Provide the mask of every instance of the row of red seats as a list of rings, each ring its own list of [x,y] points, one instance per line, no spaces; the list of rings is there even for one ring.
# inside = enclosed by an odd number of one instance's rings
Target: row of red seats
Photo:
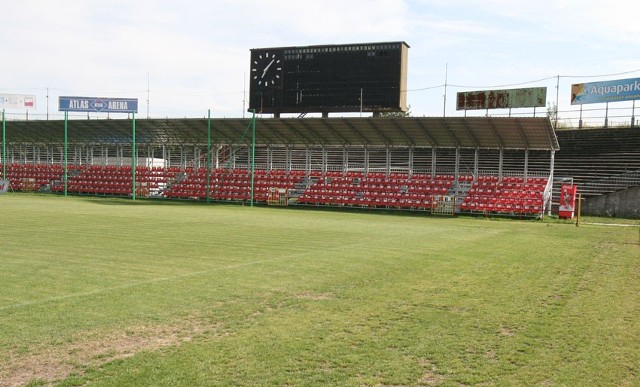
[[[504,176],[500,177],[495,175],[482,175],[477,178],[477,182],[512,183],[520,184],[527,183],[537,183],[539,184],[546,183],[547,178],[543,177],[527,177],[526,179],[522,176]]]
[[[248,201],[251,197],[249,189],[234,187],[223,187],[215,189],[211,189],[209,193],[209,198],[214,200],[235,201]],[[179,189],[173,189],[170,193],[166,193],[167,197],[177,198],[206,199],[206,189],[201,186],[183,187]],[[266,202],[268,198],[269,188],[254,188],[254,201],[259,202]]]
[[[344,195],[340,196],[328,195],[320,195],[315,194],[308,195],[303,198],[298,198],[298,203],[317,205],[352,206],[386,208],[419,209],[428,209],[432,207],[432,202],[430,199],[426,200],[422,197],[411,195],[405,197],[385,196],[372,197],[370,196]]]
[[[67,165],[68,191],[82,193],[119,194],[131,193],[131,176],[132,168],[128,166],[76,165]],[[7,177],[10,181],[10,186],[15,190],[37,190],[44,186],[49,186],[55,191],[63,191],[64,166],[60,164],[8,164],[7,169]],[[167,177],[164,173],[164,169],[143,167],[136,167],[136,182],[151,185],[155,183],[165,181]],[[128,184],[128,188],[123,188],[122,184]]]
[[[415,173],[411,174],[404,172],[392,172],[388,173],[382,172],[370,172],[366,173],[358,171],[327,171],[325,172],[316,170],[313,170],[308,173],[309,177],[330,177],[335,178],[346,177],[362,179],[368,178],[373,179],[377,178],[382,179],[399,179],[422,178],[430,180],[446,180],[455,181],[455,175],[451,174],[439,174],[435,175],[420,173]],[[473,176],[462,175],[458,177],[460,181],[465,181],[470,178],[473,179]],[[300,171],[303,175],[307,175],[304,171]]]
[[[51,181],[61,179],[64,172],[62,166],[58,164],[21,164],[13,163],[6,166],[6,177],[10,183],[10,187],[14,190],[26,190],[31,191],[38,190],[43,186],[50,184]]]
[[[111,195],[126,196],[131,195],[133,186],[132,175],[133,170],[131,166],[115,166],[88,165],[75,167],[74,172],[69,175],[67,187],[68,192],[84,194]],[[136,194],[140,196],[147,196],[152,189],[157,189],[160,185],[166,182],[173,174],[161,168],[140,166],[136,168]],[[53,190],[60,191],[63,189],[63,185],[56,185]]]
[[[541,202],[528,200],[517,202],[513,202],[499,200],[495,201],[491,201],[486,203],[478,202],[463,202],[459,210],[463,211],[487,213],[496,213],[520,215],[536,215],[541,214],[543,210],[543,206]]]
[[[209,194],[209,198],[214,200],[237,201],[247,201],[251,199],[250,188],[242,187],[225,187],[215,188],[211,187]],[[206,188],[201,185],[184,185],[178,188],[173,188],[169,191],[165,192],[165,197],[177,198],[206,199]],[[266,202],[268,195],[268,188],[254,188],[254,200],[258,202]]]
[[[251,199],[251,186],[250,171],[237,169],[233,170],[215,171],[216,173],[210,176],[210,198],[217,200],[246,201]],[[291,189],[305,177],[304,171],[293,171],[273,170],[269,171],[256,169],[253,181],[254,187],[254,201],[266,202],[268,189],[273,187]],[[187,170],[183,179],[173,184],[165,191],[163,195],[170,198],[195,198],[202,199],[206,198],[206,169],[193,170],[190,175]]]
[[[374,197],[379,196],[385,196],[396,195],[405,196],[409,194],[416,194],[420,196],[433,195],[445,195],[448,191],[450,187],[442,186],[428,186],[404,187],[394,187],[390,186],[384,187],[356,187],[334,186],[313,186],[304,192],[305,195],[326,195],[330,196],[355,195],[359,194],[365,196],[370,196]]]
[[[132,194],[132,183],[126,184],[97,184],[93,183],[91,184],[76,182],[68,184],[67,191],[70,192],[84,194],[110,195],[127,196]],[[146,196],[150,187],[137,187],[136,194],[140,196]],[[53,192],[61,192],[65,189],[63,185],[59,184],[52,187]]]
[[[543,197],[547,182],[546,178],[538,177],[531,177],[525,180],[523,177],[512,177],[506,178],[501,181],[495,179],[492,177],[489,179],[480,179],[474,183],[461,205],[459,210],[463,211],[489,213],[500,213],[533,215],[542,213],[543,209]]]
[[[344,176],[340,178],[330,178],[320,179],[310,187],[297,199],[297,203],[319,205],[342,205],[411,208],[432,208],[432,195],[442,195],[446,194],[454,181],[447,176],[433,181],[430,175],[416,175],[403,177],[396,175],[387,179],[375,174],[375,176],[362,178]]]

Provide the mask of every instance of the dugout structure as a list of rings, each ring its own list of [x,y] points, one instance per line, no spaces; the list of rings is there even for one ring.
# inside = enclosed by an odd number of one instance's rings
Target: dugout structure
[[[536,205],[526,213],[539,214],[549,205],[555,153],[559,148],[555,133],[548,118],[453,117],[449,118],[417,117],[369,118],[288,118],[248,119],[142,119],[136,121],[137,137],[134,149],[131,134],[131,120],[69,120],[67,154],[71,180],[79,178],[81,190],[72,184],[71,192],[126,196],[131,190],[131,159],[135,151],[138,174],[136,182],[142,196],[267,203],[269,191],[287,188],[288,204],[325,205],[430,210],[435,194],[455,197],[454,211],[476,213],[516,213],[525,211],[525,201]],[[40,189],[55,191],[60,179],[58,166],[64,161],[63,121],[7,121],[3,159],[8,179],[34,177]]]

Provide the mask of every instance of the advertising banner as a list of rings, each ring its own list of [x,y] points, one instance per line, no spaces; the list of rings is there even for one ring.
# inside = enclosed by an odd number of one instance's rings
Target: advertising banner
[[[0,109],[34,109],[36,106],[36,95],[8,94],[0,94]]]
[[[547,87],[540,87],[538,88],[527,88],[462,92],[457,92],[457,110],[476,110],[489,109],[512,108],[541,107],[546,107],[546,101]]]
[[[573,219],[574,214],[575,210],[575,206],[577,191],[577,186],[566,184],[561,185],[561,190],[559,202],[559,211],[558,215],[560,218]]]
[[[92,112],[115,113],[136,113],[138,110],[138,99],[116,98],[104,98],[88,97],[66,96],[61,96],[59,99],[59,111],[78,112]]]
[[[602,103],[635,100],[640,99],[640,78],[627,79],[577,84],[572,84],[571,89],[571,105],[577,105],[595,103]]]

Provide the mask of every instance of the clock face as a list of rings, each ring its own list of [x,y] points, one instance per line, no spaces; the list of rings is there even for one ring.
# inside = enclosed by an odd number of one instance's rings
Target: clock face
[[[281,79],[282,66],[281,61],[276,54],[267,52],[265,52],[257,55],[252,62],[251,74],[253,81],[256,85],[263,87],[274,87]]]

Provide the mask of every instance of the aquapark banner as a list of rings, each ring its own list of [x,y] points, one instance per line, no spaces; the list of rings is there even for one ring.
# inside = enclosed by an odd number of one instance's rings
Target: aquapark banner
[[[575,207],[577,192],[577,186],[573,185],[565,184],[561,186],[561,191],[559,201],[559,209],[558,216],[561,218],[573,219],[575,211]]]
[[[595,103],[601,103],[627,101],[640,99],[640,78],[627,79],[577,84],[572,84],[571,89],[571,105],[577,105]]]

